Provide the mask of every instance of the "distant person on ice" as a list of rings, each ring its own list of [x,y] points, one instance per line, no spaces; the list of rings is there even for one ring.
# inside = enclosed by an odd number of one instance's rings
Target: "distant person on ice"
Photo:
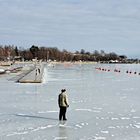
[[[61,92],[58,97],[58,104],[60,109],[59,114],[59,118],[60,122],[63,118],[63,120],[67,120],[66,115],[67,107],[69,107],[68,98],[67,94],[66,93],[66,89],[62,89]]]

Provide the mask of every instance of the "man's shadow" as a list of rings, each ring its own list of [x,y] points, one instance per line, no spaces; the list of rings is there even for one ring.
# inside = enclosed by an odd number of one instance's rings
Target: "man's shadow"
[[[59,120],[55,118],[45,117],[32,115],[22,114],[12,114],[18,117],[25,117],[39,119],[43,119],[52,120],[56,120],[54,121]]]

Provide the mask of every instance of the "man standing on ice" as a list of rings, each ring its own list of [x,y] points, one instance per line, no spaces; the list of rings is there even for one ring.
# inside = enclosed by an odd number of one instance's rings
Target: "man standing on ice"
[[[67,120],[66,117],[67,106],[68,108],[69,106],[67,93],[66,95],[66,89],[62,89],[61,92],[58,97],[58,104],[60,109],[59,114],[59,120],[61,121],[63,117],[63,120]]]

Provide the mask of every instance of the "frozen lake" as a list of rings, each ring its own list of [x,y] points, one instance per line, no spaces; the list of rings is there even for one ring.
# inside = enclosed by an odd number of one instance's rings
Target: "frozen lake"
[[[53,67],[45,67],[44,78],[44,82],[41,84],[22,84],[16,83],[12,80],[15,76],[14,74],[6,75],[0,75],[0,139],[3,140],[140,140],[140,90],[139,92],[140,75],[136,74],[130,74],[126,73],[127,70],[133,72],[140,72],[140,65],[110,64],[111,65],[99,64],[69,65],[57,65]],[[66,88],[68,93],[70,105],[67,112],[67,122],[58,122],[58,112],[59,110],[57,100],[59,92],[62,88]],[[95,67],[109,70],[109,72],[95,69]],[[120,72],[114,72],[114,69],[120,70]]]

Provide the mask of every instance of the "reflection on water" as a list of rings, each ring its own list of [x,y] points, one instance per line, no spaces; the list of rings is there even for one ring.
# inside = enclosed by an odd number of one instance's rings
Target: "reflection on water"
[[[68,135],[67,130],[68,128],[66,126],[66,121],[60,121],[59,124],[59,137],[56,139],[60,138],[59,139],[63,140],[68,139]]]

